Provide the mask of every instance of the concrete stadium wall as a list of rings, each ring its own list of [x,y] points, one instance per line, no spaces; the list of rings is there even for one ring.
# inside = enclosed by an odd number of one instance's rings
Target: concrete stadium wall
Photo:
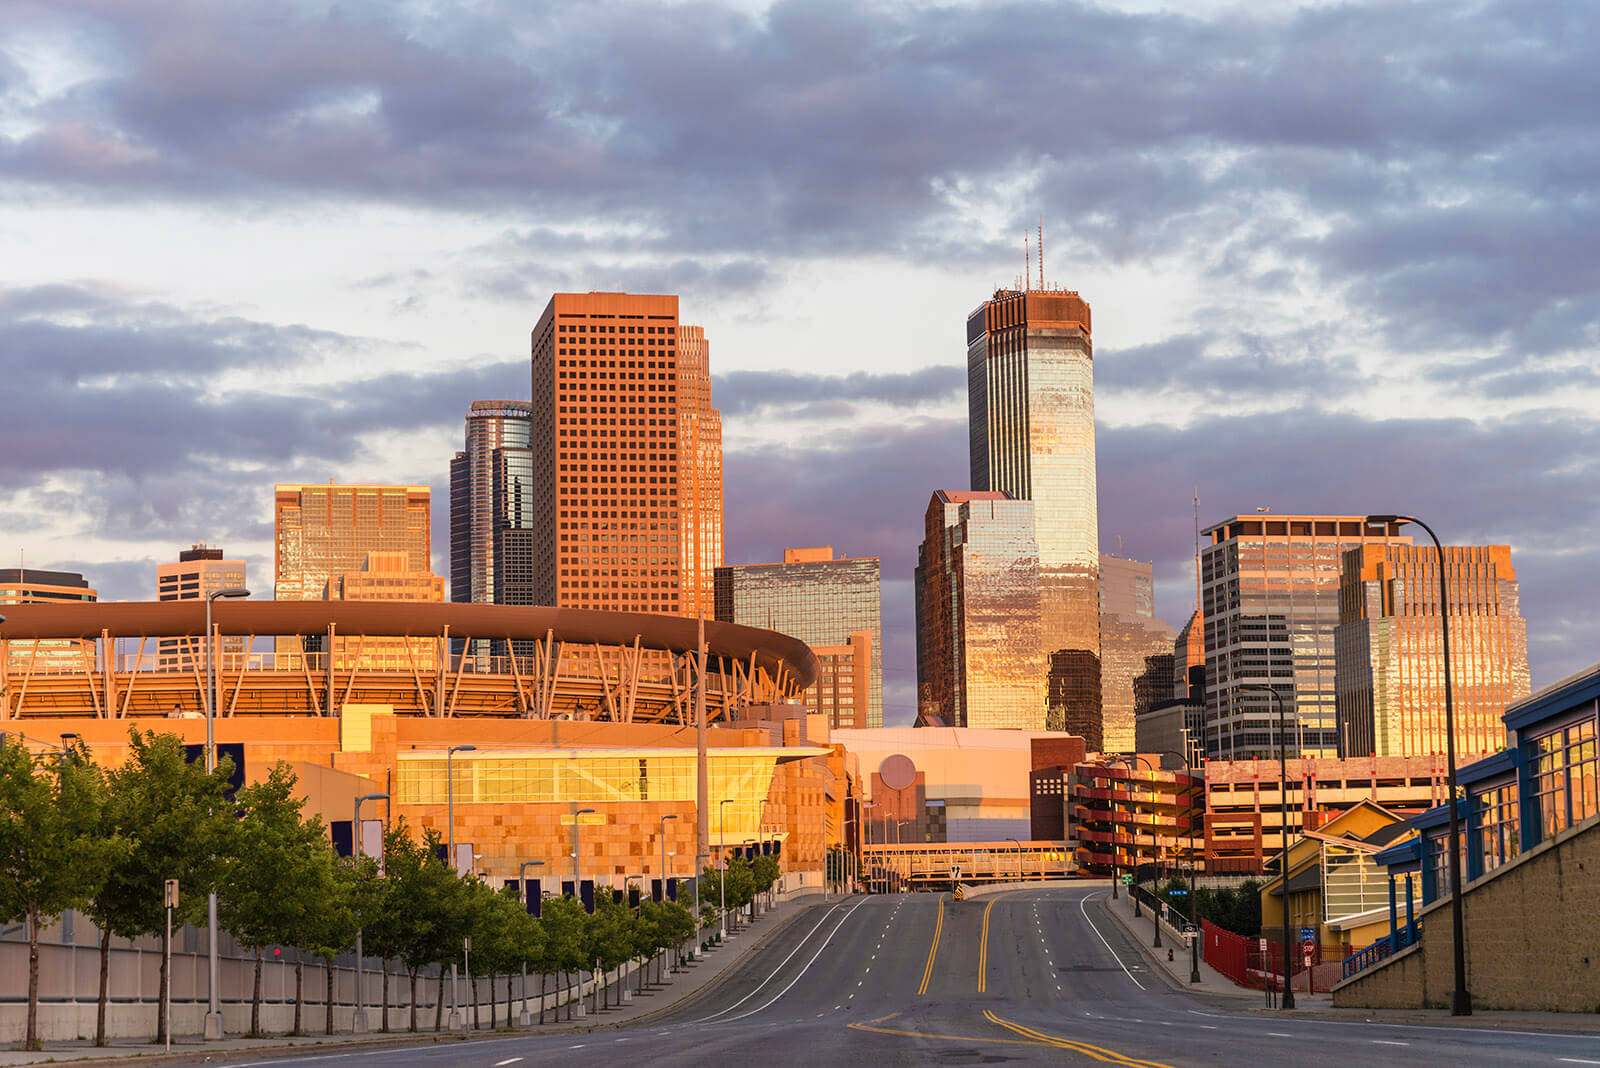
[[[1600,925],[1593,920],[1600,883],[1600,820],[1593,820],[1538,846],[1512,862],[1467,885],[1462,899],[1466,934],[1467,984],[1477,1008],[1600,1013]],[[1453,936],[1449,899],[1435,902],[1422,912],[1423,932],[1418,944],[1334,987],[1334,1004],[1343,1007],[1386,1008],[1447,1007],[1453,987]]]

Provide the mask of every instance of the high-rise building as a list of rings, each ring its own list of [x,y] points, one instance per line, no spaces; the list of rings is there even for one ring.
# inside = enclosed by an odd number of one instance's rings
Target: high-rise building
[[[1098,576],[1099,564],[1091,323],[1089,306],[1076,292],[1041,289],[1001,290],[967,317],[967,351],[971,478],[974,490],[1003,492],[1034,504],[1044,653],[1069,682],[1060,688],[1067,707],[1052,706],[1052,729],[1073,729],[1098,719],[1100,653]]]
[[[246,562],[239,559],[227,560],[222,549],[196,543],[188,549],[179,551],[179,562],[157,565],[157,600],[202,600],[221,589],[245,589]],[[156,646],[159,670],[188,670],[198,662],[203,669],[205,659],[197,648],[200,638],[159,638]],[[245,650],[245,638],[223,637],[221,648],[224,663],[230,663]]]
[[[496,534],[506,515],[506,501],[501,495],[505,488],[496,481],[507,461],[504,450],[529,450],[531,406],[523,401],[472,401],[466,418],[465,449],[454,454],[450,470],[450,597],[454,602],[507,603],[499,594],[495,579],[500,562],[496,550]]]
[[[532,334],[534,491],[534,572],[537,603],[641,612],[712,614],[712,574],[721,554],[721,477],[719,420],[710,402],[703,333],[679,329],[677,296],[614,293],[554,294]],[[697,353],[680,367],[680,338]],[[692,538],[684,523],[692,520],[697,529]]]
[[[805,698],[814,711],[828,714],[834,728],[879,727],[883,726],[881,649],[882,643],[880,560],[876,558],[835,558],[832,546],[785,549],[782,563],[725,566],[715,569],[715,619],[771,629],[805,640],[823,662],[823,673]]]
[[[1344,554],[1336,644],[1339,739],[1343,756],[1416,756],[1446,753],[1438,563],[1432,545],[1366,545]],[[1452,693],[1457,756],[1499,752],[1507,743],[1502,717],[1508,705],[1530,695],[1526,622],[1519,612],[1519,592],[1509,546],[1445,546],[1445,579],[1448,601]]]
[[[1171,689],[1173,634],[1167,625],[1153,617],[1153,564],[1107,554],[1101,554],[1099,575],[1101,712],[1098,745],[1090,748],[1110,753],[1134,752],[1137,713],[1158,703],[1154,693],[1164,680],[1166,691]]]
[[[369,552],[361,567],[332,576],[328,584],[328,600],[371,601],[441,602],[444,598],[443,578],[427,570],[412,570],[406,551]],[[335,636],[335,669],[342,670],[414,671],[426,677],[437,671],[439,654],[438,640],[430,638],[382,637],[363,636],[350,638]]]
[[[722,427],[720,413],[712,406],[709,349],[702,327],[679,324],[678,387],[680,498],[680,522],[682,541],[681,610],[684,615],[711,617],[714,611],[715,570],[724,563]]]
[[[0,569],[0,604],[53,604],[67,602],[94,602],[98,595],[81,573],[25,568]],[[34,671],[84,670],[84,657],[93,655],[91,644],[75,639],[39,639],[35,640],[12,640],[4,643],[8,672],[28,673]]]
[[[431,489],[423,485],[329,484],[278,484],[275,489],[275,600],[322,600],[330,597],[330,584],[350,572],[362,570],[373,552],[403,552],[409,572],[431,572]],[[290,637],[277,639],[278,653],[323,652],[323,636]]]
[[[1336,757],[1340,746],[1336,710],[1336,644],[1343,553],[1368,544],[1411,544],[1411,537],[1398,534],[1398,524],[1370,525],[1360,516],[1281,515],[1233,516],[1202,531],[1201,572],[1205,642],[1206,751],[1209,759],[1275,758],[1279,741],[1277,708],[1273,695],[1243,687],[1270,684],[1281,696],[1289,714],[1287,749],[1310,758]]]
[[[925,519],[925,533],[915,574],[919,716],[923,721],[961,727],[1044,729],[1047,667],[1040,618],[1040,576],[1033,504],[997,491],[939,491],[934,492]]]

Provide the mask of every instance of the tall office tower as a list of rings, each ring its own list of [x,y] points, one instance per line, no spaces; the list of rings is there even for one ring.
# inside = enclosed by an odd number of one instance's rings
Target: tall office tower
[[[709,349],[702,327],[680,324],[678,332],[678,388],[681,497],[680,518],[682,541],[681,611],[684,615],[713,617],[716,569],[723,565],[723,494],[722,427],[720,413],[712,406]]]
[[[1271,694],[1241,688],[1246,685],[1273,685],[1290,711],[1288,749],[1312,758],[1337,756],[1339,730],[1336,718],[1335,647],[1343,553],[1368,544],[1411,544],[1395,524],[1370,526],[1360,516],[1274,515],[1233,516],[1203,531],[1201,557],[1202,608],[1205,622],[1206,752],[1211,759],[1276,758],[1278,743],[1277,707]]]
[[[1154,706],[1154,690],[1164,679],[1166,691],[1172,690],[1172,630],[1153,616],[1153,564],[1101,553],[1099,570],[1101,709],[1099,751],[1119,753],[1135,752],[1135,727],[1142,696],[1145,708]]]
[[[1044,652],[1051,659],[1052,692],[1058,691],[1062,705],[1052,701],[1052,729],[1084,728],[1098,720],[1100,652],[1098,577],[1099,560],[1090,307],[1076,292],[1040,289],[999,290],[967,318],[967,344],[971,480],[975,491],[1000,491],[1034,504],[1040,575]]]
[[[245,589],[246,561],[225,559],[223,550],[197,543],[189,549],[179,551],[179,562],[157,565],[157,599],[161,601],[203,599],[221,589]],[[159,670],[188,670],[197,663],[203,668],[205,658],[198,653],[199,637],[157,639],[157,657]],[[227,637],[222,640],[223,663],[229,663],[244,652],[246,639],[239,637]]]
[[[497,557],[495,538],[506,504],[497,491],[496,476],[505,460],[502,450],[528,450],[531,430],[531,405],[518,401],[489,400],[472,402],[466,418],[465,449],[454,454],[450,468],[450,598],[454,602],[505,603],[496,586]]]
[[[914,579],[916,605],[919,720],[951,726],[1044,729],[1046,713],[1046,667],[1040,611],[1040,570],[1033,504],[997,491],[939,491],[933,494],[925,518],[925,534]]]
[[[718,559],[721,518],[720,456],[710,457],[710,442],[721,434],[703,374],[703,336],[689,332],[701,355],[692,368],[680,368],[677,296],[590,293],[553,295],[532,334],[534,513],[532,534],[537,601],[544,604],[656,613],[711,612],[711,574],[700,565]],[[680,381],[693,393],[688,420],[680,401]],[[690,539],[687,513],[691,513],[699,533]],[[693,544],[696,561],[686,559]],[[682,440],[692,432],[692,447]]]
[[[0,569],[0,604],[48,604],[97,601],[97,593],[80,573],[24,568]],[[3,643],[5,661],[3,673],[10,674],[13,680],[34,671],[83,671],[86,657],[93,654],[87,643],[76,639],[41,639],[36,640],[12,640]],[[6,711],[6,705],[0,702],[0,714]]]
[[[1342,756],[1416,756],[1446,753],[1438,565],[1433,545],[1366,545],[1344,554],[1336,646],[1337,708]],[[1519,612],[1519,589],[1508,546],[1446,546],[1444,554],[1457,758],[1501,751],[1507,744],[1502,718],[1508,705],[1530,694],[1526,622]]]
[[[411,567],[408,552],[402,551],[369,552],[361,567],[345,571],[330,578],[328,585],[328,600],[371,601],[442,602],[444,598],[443,578],[425,569],[418,572]],[[438,671],[439,639],[428,638],[386,637],[341,637],[335,636],[335,666],[337,670],[415,671],[420,675],[430,675]]]
[[[715,569],[715,618],[722,621],[773,629],[805,641],[824,663],[821,678],[805,697],[813,711],[829,714],[833,727],[879,727],[883,726],[881,649],[882,643],[880,560],[876,558],[835,558],[831,545],[811,548],[785,549],[782,563],[724,566]]]

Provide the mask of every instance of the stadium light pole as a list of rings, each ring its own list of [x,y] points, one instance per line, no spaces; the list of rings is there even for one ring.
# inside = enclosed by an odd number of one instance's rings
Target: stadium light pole
[[[214,649],[213,644],[212,606],[215,599],[250,597],[248,589],[237,587],[215,590],[206,596],[205,621],[206,691],[205,697],[206,723],[205,766],[208,775],[215,770],[217,761],[214,734],[214,722],[217,700],[213,670]],[[208,1010],[204,1018],[204,1040],[220,1040],[224,1037],[222,1016],[220,1009],[220,968],[218,948],[217,896],[213,888],[208,894],[207,908],[208,938],[208,981],[209,989]]]
[[[1388,514],[1367,516],[1367,523],[1387,526],[1410,523],[1422,527],[1434,544],[1440,603],[1438,609],[1441,626],[1449,804],[1448,811],[1448,838],[1453,944],[1454,987],[1451,998],[1451,1016],[1472,1015],[1471,996],[1467,987],[1464,948],[1464,909],[1461,891],[1461,834],[1457,797],[1458,788],[1449,631],[1448,627],[1449,607],[1445,554],[1439,539],[1431,527],[1413,516]]]
[[[358,928],[355,947],[356,963],[356,1005],[352,1020],[352,1031],[357,1034],[366,1033],[368,1028],[365,1010],[362,985],[363,977],[363,929]],[[352,826],[353,859],[358,867],[362,854],[361,827],[361,807],[364,801],[389,800],[389,794],[380,792],[362,794],[355,798]]]
[[[1283,946],[1284,987],[1281,1008],[1286,1010],[1296,1008],[1292,986],[1292,946],[1290,938],[1289,850],[1288,839],[1289,816],[1286,777],[1286,761],[1287,727],[1285,706],[1282,695],[1274,686],[1244,683],[1239,689],[1265,692],[1271,695],[1277,706],[1279,717],[1280,806],[1282,857],[1280,868],[1282,903],[1282,916],[1281,935]]]
[[[476,746],[470,743],[448,747],[447,755],[447,864],[451,871],[460,874],[457,862],[454,835],[453,804],[453,757],[458,752],[476,750]],[[457,1007],[459,1003],[459,976],[457,966],[452,960],[451,969],[451,1002],[450,1027],[453,1031],[460,1023],[461,1018]]]

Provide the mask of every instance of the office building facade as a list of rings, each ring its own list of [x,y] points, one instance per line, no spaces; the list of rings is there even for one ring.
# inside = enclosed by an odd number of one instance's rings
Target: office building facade
[[[1001,290],[967,317],[967,346],[971,479],[974,490],[1003,492],[1034,504],[1044,653],[1047,657],[1066,649],[1078,655],[1064,658],[1064,700],[1093,701],[1101,685],[1088,677],[1100,668],[1099,560],[1091,326],[1089,305],[1073,291]],[[1080,728],[1100,715],[1099,706],[1064,707],[1053,714]]]
[[[879,558],[835,558],[832,546],[784,549],[782,563],[723,566],[715,570],[715,619],[774,630],[805,640],[823,661],[823,675],[805,698],[815,712],[827,714],[832,727],[858,728],[883,726],[882,669],[881,571]]]
[[[1101,709],[1099,751],[1123,753],[1134,752],[1137,714],[1165,700],[1172,687],[1172,632],[1166,624],[1153,617],[1153,564],[1101,553],[1099,577]]]
[[[688,333],[697,355],[681,367],[678,297],[616,293],[554,294],[532,334],[534,491],[533,543],[536,598],[540,604],[640,612],[710,614],[714,565],[720,563],[721,491],[720,444],[714,464],[708,454],[721,429],[710,402],[703,333]],[[686,420],[680,386],[688,396],[692,416]],[[693,539],[684,527],[691,519],[697,528]]]
[[[1033,505],[997,491],[939,491],[934,492],[925,517],[925,533],[915,574],[919,718],[949,726],[1039,729],[1045,728],[1047,667],[1040,614],[1040,582]]]
[[[157,601],[204,599],[222,589],[246,589],[246,562],[241,559],[227,560],[222,549],[197,543],[186,550],[180,550],[178,562],[157,565]],[[159,670],[186,670],[198,663],[203,669],[204,659],[194,638],[160,638],[156,644]],[[223,663],[231,664],[245,650],[245,639],[227,636],[222,642]]]
[[[1434,546],[1367,545],[1344,554],[1339,621],[1336,638],[1339,739],[1344,756],[1408,756],[1445,753],[1446,747],[1438,566]],[[1449,622],[1456,753],[1460,756],[1498,752],[1505,744],[1505,709],[1530,694],[1526,622],[1520,614],[1518,585],[1509,546],[1445,546],[1445,581]]]
[[[81,573],[26,568],[0,569],[0,605],[47,604],[97,601],[97,592]],[[19,677],[33,671],[81,670],[89,648],[86,643],[72,639],[48,638],[33,640],[14,640],[6,642],[3,656],[7,673]]]
[[[1335,633],[1338,627],[1343,553],[1370,544],[1411,544],[1396,524],[1370,525],[1361,516],[1257,515],[1231,517],[1202,531],[1201,574],[1206,653],[1206,750],[1210,759],[1276,758],[1279,737],[1278,710],[1273,695],[1245,687],[1269,684],[1280,694],[1287,709],[1288,751],[1314,758],[1337,757],[1339,746],[1336,699]]]
[[[328,582],[328,600],[352,601],[442,602],[444,598],[444,579],[432,572],[411,570],[407,553],[401,551],[369,552],[362,566],[335,576]],[[339,637],[335,636],[335,669],[343,670],[414,671],[425,678],[436,673],[440,661],[440,643],[433,638],[388,636]]]

